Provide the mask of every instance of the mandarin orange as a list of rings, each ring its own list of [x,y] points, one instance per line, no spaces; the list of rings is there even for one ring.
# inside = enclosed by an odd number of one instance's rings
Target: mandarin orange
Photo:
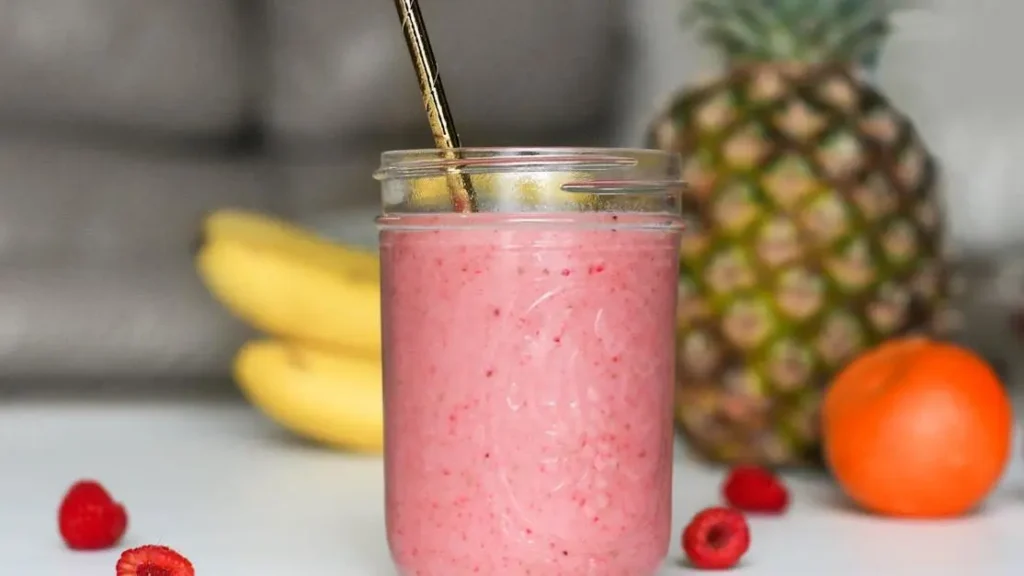
[[[956,345],[917,338],[891,340],[861,355],[840,372],[826,392],[822,406],[822,429],[825,458],[839,485],[856,504],[873,513],[903,517],[933,518],[963,515],[978,506],[997,485],[1010,458],[1013,432],[1013,410],[1007,392],[992,368],[976,354]]]

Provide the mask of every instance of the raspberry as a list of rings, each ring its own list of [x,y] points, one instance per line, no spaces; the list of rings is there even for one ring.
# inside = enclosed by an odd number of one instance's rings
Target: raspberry
[[[685,529],[682,538],[682,546],[693,567],[706,570],[721,570],[733,567],[748,550],[750,543],[750,533],[746,520],[740,511],[723,507],[714,507],[706,509],[695,515]]]
[[[179,553],[168,547],[155,545],[147,545],[136,548],[125,550],[121,555],[116,565],[116,576],[194,576],[195,572],[192,563]]]
[[[723,495],[726,502],[732,507],[748,512],[770,514],[780,514],[787,509],[789,501],[789,493],[778,477],[768,470],[754,466],[740,466],[733,469],[727,478],[723,486]]]
[[[99,550],[112,547],[121,539],[127,528],[127,514],[123,506],[114,500],[106,490],[97,482],[90,480],[83,480],[74,484],[64,496],[58,510],[58,526],[60,534],[68,547],[74,550]]]

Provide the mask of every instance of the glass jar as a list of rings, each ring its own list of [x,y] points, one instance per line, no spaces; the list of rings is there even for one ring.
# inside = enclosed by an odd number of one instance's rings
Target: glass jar
[[[657,151],[610,149],[463,149],[447,153],[437,150],[386,152],[376,177],[383,183],[380,234],[385,416],[387,533],[393,558],[401,574],[424,576],[604,576],[650,576],[657,571],[669,548],[671,517],[675,320],[682,192],[679,157]]]

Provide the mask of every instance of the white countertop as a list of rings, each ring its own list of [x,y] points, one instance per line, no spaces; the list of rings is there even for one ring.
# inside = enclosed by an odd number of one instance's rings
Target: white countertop
[[[383,525],[382,461],[378,458],[360,458],[316,449],[291,440],[247,406],[231,401],[49,403],[7,400],[0,409],[0,573],[22,576],[104,576],[112,574],[118,552],[76,553],[64,550],[56,530],[56,508],[65,489],[79,477],[96,477],[129,509],[130,527],[123,547],[157,542],[177,549],[192,559],[200,576],[392,576]],[[1011,470],[983,513],[954,522],[930,523],[881,520],[850,510],[822,477],[789,477],[795,504],[785,518],[752,520],[752,547],[738,575],[827,574],[831,576],[995,576],[1024,574],[1024,472],[1017,456]],[[716,502],[722,472],[695,464],[679,454],[675,484],[675,534],[697,510]],[[676,542],[662,575],[695,573],[679,565]]]

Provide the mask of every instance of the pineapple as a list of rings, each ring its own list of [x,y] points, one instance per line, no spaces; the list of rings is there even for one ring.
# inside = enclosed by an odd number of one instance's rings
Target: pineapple
[[[650,146],[681,153],[696,217],[682,244],[679,314],[677,421],[690,446],[707,459],[726,463],[749,462],[772,466],[818,464],[819,396],[834,374],[857,354],[887,338],[909,334],[942,334],[946,321],[947,273],[942,246],[944,225],[938,196],[936,164],[909,120],[863,77],[886,38],[893,7],[891,0],[691,0],[691,12],[707,43],[721,51],[728,70],[715,80],[681,93],[650,126]]]

